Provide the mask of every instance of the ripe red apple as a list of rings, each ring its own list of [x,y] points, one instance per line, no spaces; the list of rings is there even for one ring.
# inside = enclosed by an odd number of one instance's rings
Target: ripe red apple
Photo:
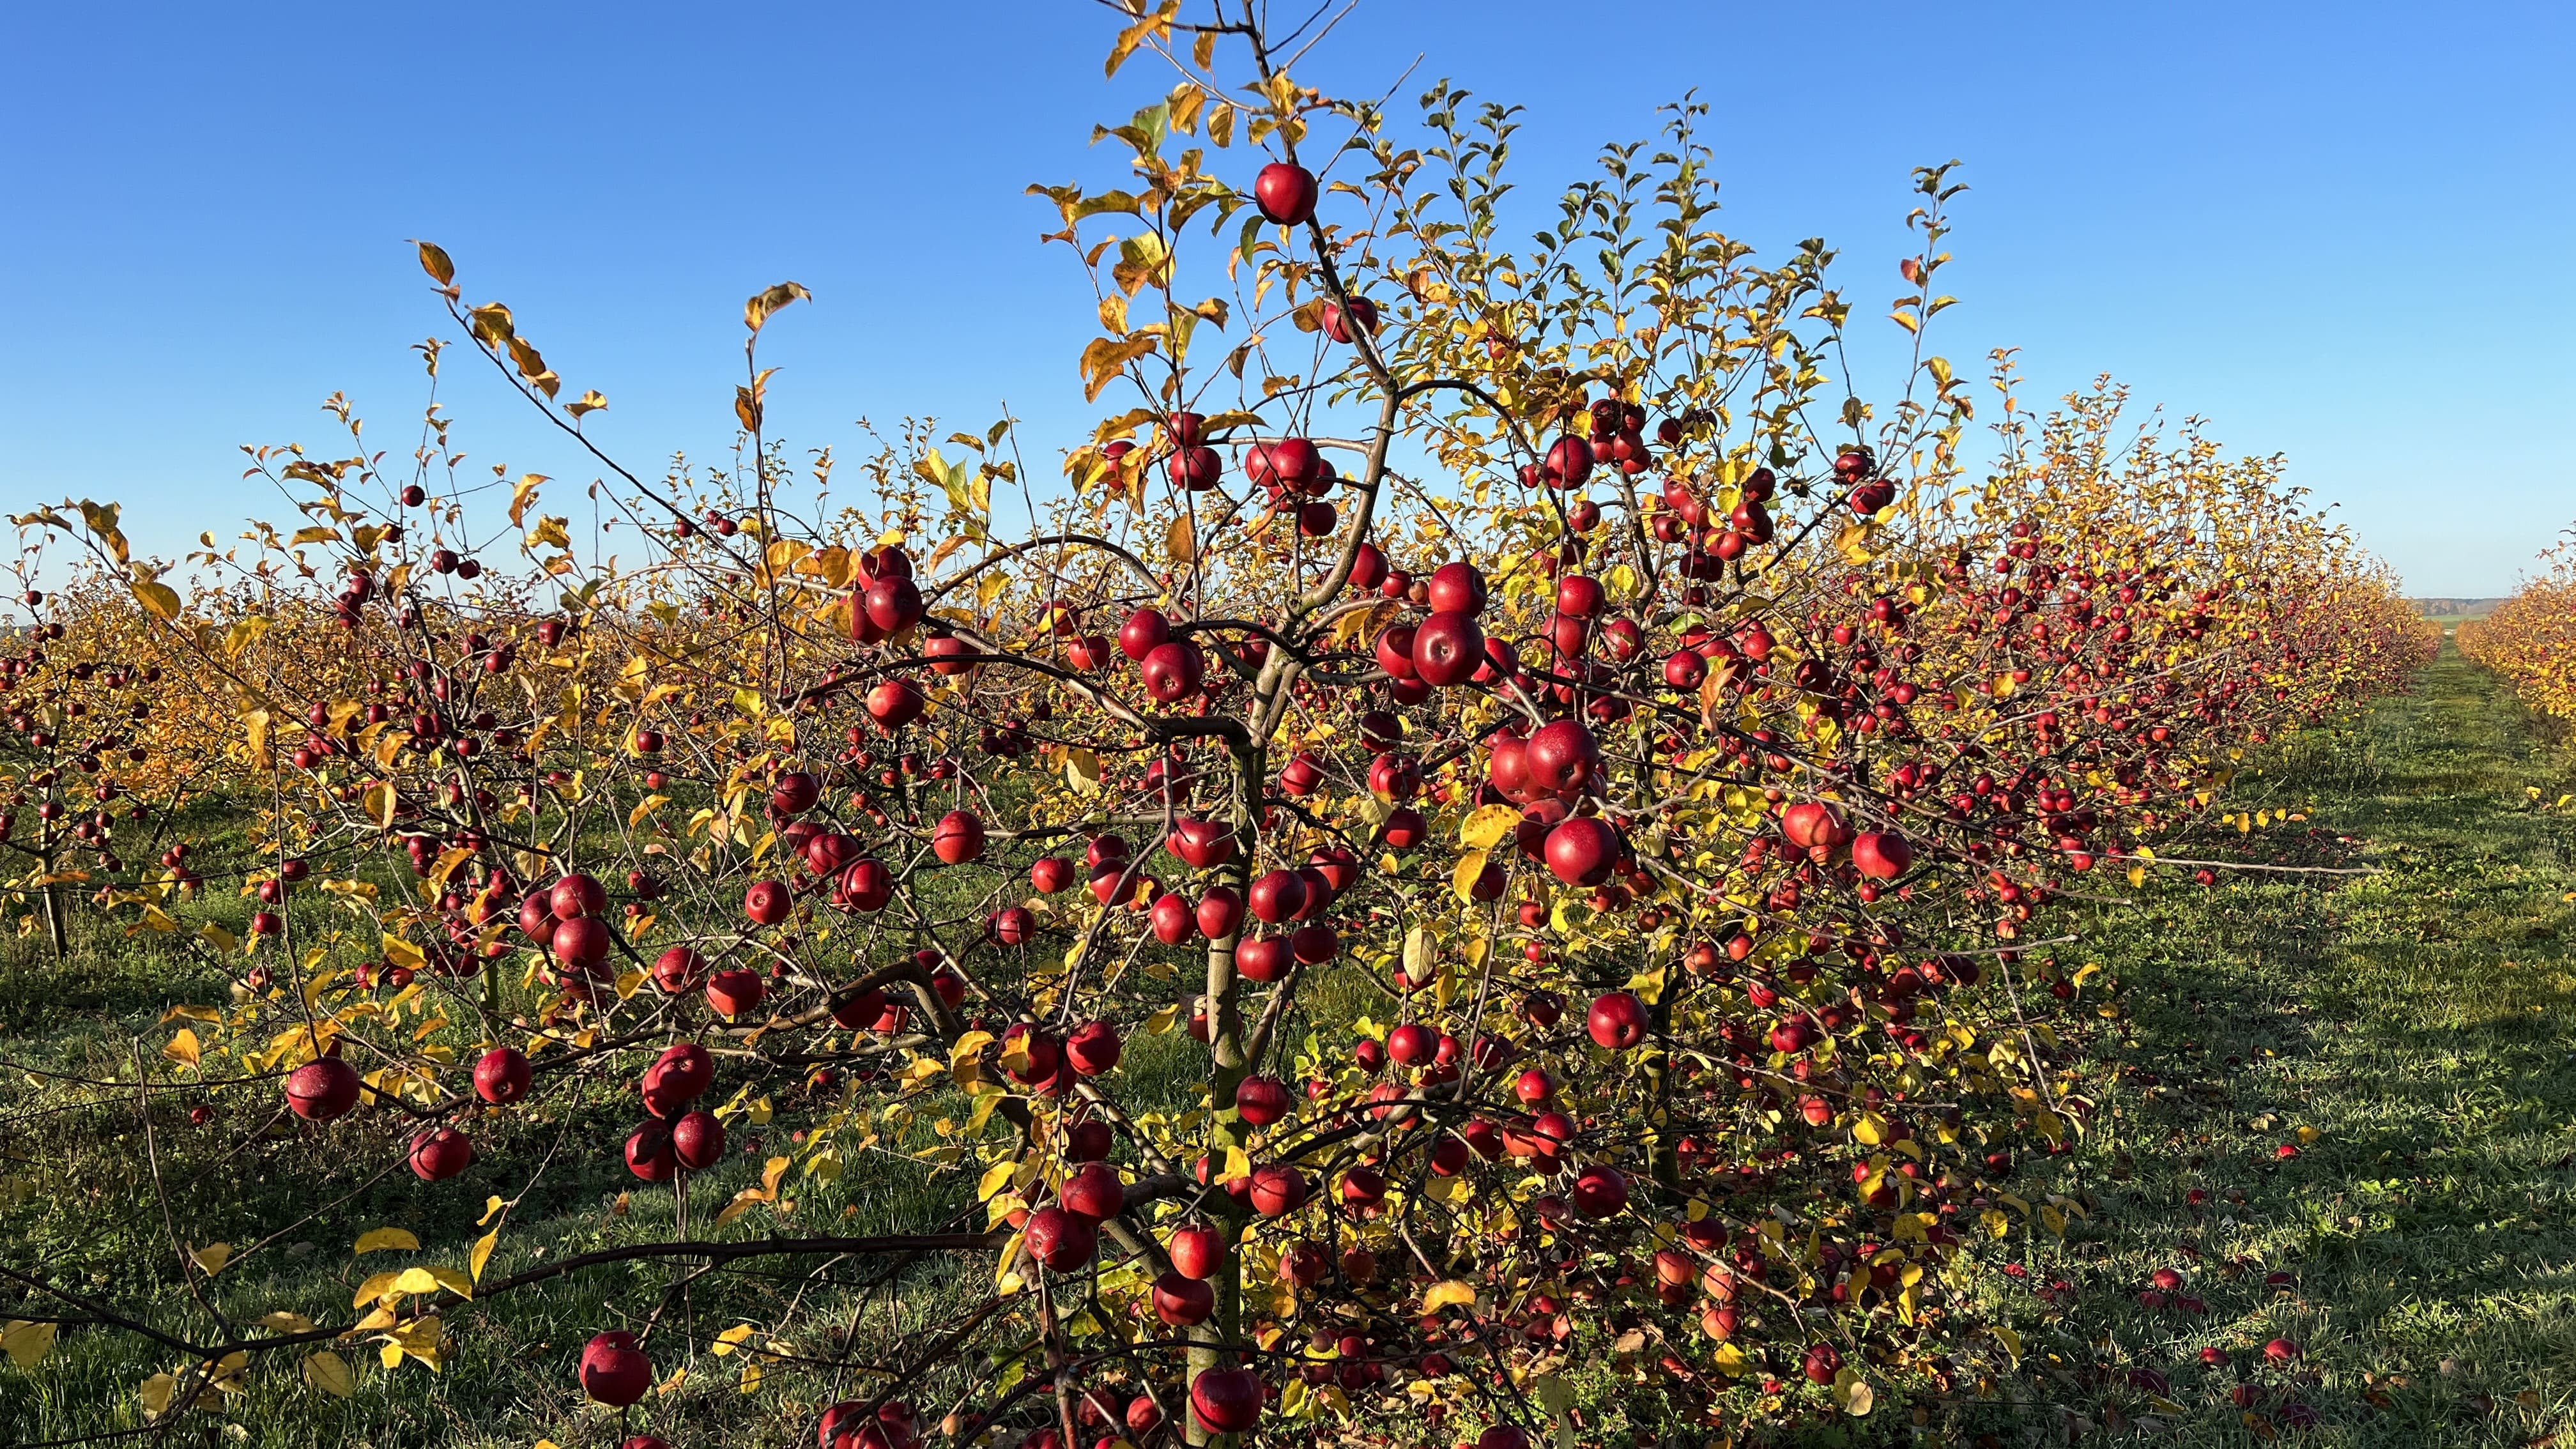
[[[1274,162],[1264,167],[1256,176],[1254,190],[1256,204],[1264,218],[1274,224],[1293,226],[1305,224],[1313,216],[1319,194],[1318,179],[1305,168],[1290,162]]]
[[[1197,928],[1191,902],[1176,893],[1166,892],[1155,900],[1150,911],[1150,923],[1154,936],[1165,945],[1180,945],[1196,934]]]
[[[783,883],[772,880],[758,880],[745,889],[744,910],[747,917],[758,925],[773,926],[785,920],[792,906],[792,894]]]
[[[1590,779],[1598,763],[1598,745],[1590,729],[1573,720],[1558,720],[1544,726],[1530,736],[1522,754],[1530,787],[1541,793],[1562,796],[1576,792]]]
[[[625,1159],[631,1173],[644,1181],[655,1183],[668,1181],[676,1174],[677,1162],[669,1129],[661,1121],[649,1120],[634,1128],[624,1146]]]
[[[1003,946],[1020,946],[1033,939],[1037,931],[1036,919],[1030,911],[1021,907],[1005,907],[994,912],[988,922],[990,937]]]
[[[1292,957],[1289,941],[1279,937],[1257,936],[1238,940],[1235,952],[1237,970],[1245,979],[1263,983],[1279,981],[1287,975]]]
[[[1905,873],[1912,863],[1912,847],[1902,836],[1889,832],[1863,832],[1853,839],[1851,854],[1854,867],[1862,876],[1881,881],[1893,880]]]
[[[1114,1143],[1113,1132],[1107,1123],[1095,1120],[1087,1120],[1070,1125],[1066,1130],[1065,1159],[1070,1162],[1081,1163],[1101,1161],[1106,1159]]]
[[[1227,1248],[1221,1232],[1213,1225],[1191,1224],[1174,1229],[1168,1241],[1167,1250],[1176,1272],[1188,1278],[1202,1281],[1210,1278],[1226,1258]]]
[[[425,1182],[436,1182],[459,1176],[471,1166],[474,1156],[470,1141],[462,1133],[444,1126],[415,1135],[411,1142],[408,1156],[409,1164],[416,1177]]]
[[[569,874],[558,879],[549,890],[547,899],[552,913],[560,922],[600,915],[606,908],[606,894],[601,882],[586,874]]]
[[[1081,1076],[1096,1076],[1114,1069],[1120,1060],[1122,1045],[1118,1032],[1108,1022],[1095,1020],[1083,1024],[1066,1039],[1063,1050],[1066,1059]]]
[[[532,1083],[532,1069],[526,1056],[517,1048],[505,1046],[486,1052],[477,1062],[474,1072],[475,1091],[486,1101],[496,1105],[513,1105],[526,1096]]]
[[[712,1056],[700,1045],[685,1041],[666,1048],[644,1075],[643,1084],[648,1093],[671,1102],[684,1103],[703,1095],[713,1084],[714,1064]]]
[[[1571,1193],[1573,1205],[1583,1216],[1596,1219],[1613,1215],[1625,1208],[1629,1200],[1629,1191],[1624,1175],[1608,1165],[1594,1165],[1579,1175]]]
[[[1201,693],[1205,674],[1204,655],[1196,644],[1188,640],[1175,640],[1158,646],[1148,653],[1141,666],[1141,676],[1147,695],[1157,703],[1171,705],[1187,701]]]
[[[1051,1271],[1069,1273],[1090,1262],[1097,1253],[1097,1231],[1094,1222],[1059,1206],[1048,1206],[1032,1212],[1023,1230],[1025,1243],[1031,1255]]]
[[[1124,1208],[1124,1188],[1116,1168],[1105,1162],[1095,1161],[1081,1167],[1067,1178],[1059,1193],[1059,1202],[1068,1211],[1095,1223],[1117,1216]]]
[[[878,578],[866,587],[861,603],[867,621],[881,637],[896,634],[919,623],[924,615],[924,602],[918,587],[910,577],[890,577]]]
[[[1254,1126],[1265,1126],[1283,1119],[1291,1109],[1292,1099],[1286,1087],[1275,1079],[1255,1076],[1246,1078],[1237,1085],[1234,1098],[1234,1106],[1244,1121]]]
[[[730,1020],[741,1018],[756,1010],[766,996],[766,981],[758,971],[737,967],[716,972],[709,980],[705,989],[706,999],[717,1013]]]
[[[1121,650],[1130,660],[1141,663],[1155,650],[1171,639],[1169,621],[1159,610],[1146,607],[1135,610],[1123,624],[1118,635],[1118,643]]]
[[[1643,1003],[1631,993],[1623,991],[1604,994],[1595,1000],[1587,1013],[1586,1026],[1590,1038],[1605,1049],[1624,1050],[1643,1042],[1650,1025],[1649,1015]]]
[[[894,884],[890,870],[880,861],[871,858],[854,861],[842,871],[838,879],[836,901],[845,902],[852,909],[868,913],[880,910],[891,901]]]
[[[1414,654],[1415,626],[1399,624],[1391,626],[1380,633],[1374,647],[1375,657],[1381,668],[1391,677],[1398,680],[1413,680],[1417,671]]]
[[[813,808],[819,799],[820,787],[815,775],[802,771],[792,771],[781,775],[773,784],[770,800],[773,810],[784,816],[795,816]]]
[[[609,926],[604,920],[592,916],[559,922],[547,946],[557,960],[581,968],[595,967],[605,961],[610,953],[612,936]]]
[[[670,1128],[673,1153],[680,1166],[691,1171],[705,1171],[720,1163],[726,1144],[726,1133],[722,1121],[711,1112],[696,1110],[681,1116]]]
[[[583,1348],[577,1376],[586,1395],[595,1402],[622,1409],[641,1400],[653,1385],[653,1369],[631,1332],[611,1331],[594,1336]]]
[[[1193,1415],[1202,1427],[1212,1433],[1240,1433],[1254,1428],[1260,1420],[1264,1394],[1260,1379],[1249,1370],[1238,1368],[1213,1368],[1200,1371],[1189,1386]]]
[[[1276,1217],[1294,1211],[1306,1202],[1310,1186],[1301,1170],[1285,1164],[1264,1164],[1255,1168],[1251,1176],[1250,1199],[1255,1211],[1264,1217]]]
[[[1320,965],[1331,961],[1338,955],[1340,942],[1339,934],[1333,926],[1322,922],[1313,922],[1296,928],[1289,937],[1290,952],[1298,961],[1308,965]]]
[[[1322,329],[1329,338],[1337,343],[1350,344],[1362,333],[1374,334],[1378,328],[1379,312],[1375,302],[1363,296],[1350,296],[1341,302],[1325,301],[1321,313]]]
[[[1485,638],[1472,613],[1465,611],[1442,611],[1434,613],[1413,632],[1412,661],[1414,674],[1426,683],[1445,687],[1466,684],[1486,662]]]
[[[1233,859],[1236,849],[1236,839],[1230,825],[1191,816],[1176,822],[1166,841],[1166,849],[1194,869],[1211,869],[1225,865]]]
[[[1073,863],[1061,857],[1047,856],[1033,862],[1030,876],[1033,889],[1042,894],[1054,894],[1067,888],[1073,881]]]
[[[1560,821],[1545,837],[1543,855],[1550,872],[1567,885],[1587,887],[1600,885],[1609,879],[1619,852],[1615,832],[1605,823],[1595,817],[1579,816]]]
[[[1253,915],[1266,924],[1278,924],[1295,918],[1304,908],[1306,897],[1305,881],[1293,871],[1273,870],[1251,884],[1248,904]]]
[[[1549,450],[1541,467],[1541,478],[1552,487],[1569,490],[1580,486],[1587,480],[1594,463],[1594,454],[1591,445],[1583,439],[1569,436],[1558,440]]]
[[[1481,614],[1488,602],[1487,583],[1480,569],[1470,563],[1455,561],[1441,566],[1432,574],[1429,584],[1428,607],[1433,613],[1454,612],[1475,616]]]
[[[979,817],[966,810],[952,810],[941,818],[934,829],[932,839],[933,850],[940,860],[951,865],[963,864],[980,858],[984,852],[986,841],[985,829]]]
[[[1162,1274],[1152,1287],[1152,1305],[1159,1320],[1169,1326],[1191,1326],[1205,1321],[1213,1313],[1214,1293],[1209,1284],[1176,1271]]]
[[[919,718],[926,708],[926,700],[918,687],[909,680],[890,679],[881,681],[871,688],[866,700],[866,711],[882,730],[890,734]],[[961,641],[951,640],[958,647],[948,652],[966,652]]]
[[[362,1086],[360,1076],[352,1066],[336,1057],[324,1057],[298,1067],[286,1077],[285,1090],[289,1105],[297,1116],[314,1121],[330,1121],[346,1114],[356,1105]]]

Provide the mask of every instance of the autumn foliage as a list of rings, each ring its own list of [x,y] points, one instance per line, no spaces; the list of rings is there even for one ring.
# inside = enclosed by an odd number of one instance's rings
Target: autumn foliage
[[[2463,653],[2508,680],[2528,706],[2558,720],[2576,720],[2576,560],[2563,545],[2544,559],[2549,571],[2524,583],[2523,587],[2486,618],[2467,620],[2457,626],[2456,642]]]
[[[618,1091],[630,1129],[574,1148],[683,1200],[756,1121],[775,1155],[754,1187],[694,1207],[673,1262],[933,1255],[971,1292],[882,1395],[815,1408],[824,1446],[1315,1438],[1508,1447],[1555,1425],[1577,1367],[1615,1362],[1638,1416],[1701,1423],[1958,1400],[2021,1351],[1968,1292],[1982,1243],[2067,1221],[2026,1167],[2098,1129],[2080,1069],[2094,1005],[2049,909],[2157,869],[2153,845],[2208,807],[2237,759],[2403,680],[2430,647],[2386,575],[2258,461],[2229,460],[2197,433],[2126,432],[2109,389],[2038,415],[1999,359],[1987,394],[1927,346],[1955,181],[1922,171],[1895,320],[1911,352],[1885,395],[1864,401],[1840,365],[1852,309],[1812,245],[1771,266],[1719,230],[1699,108],[1570,189],[1531,249],[1502,198],[1511,115],[1435,87],[1415,125],[1299,87],[1258,35],[1162,14],[1119,36],[1184,79],[1109,138],[1133,156],[1128,189],[1041,188],[1102,325],[1078,363],[1098,427],[1073,440],[911,429],[857,465],[793,464],[768,413],[758,339],[808,298],[790,283],[751,298],[733,466],[649,478],[614,459],[598,391],[573,397],[507,306],[471,305],[445,252],[420,252],[457,335],[430,363],[495,367],[597,472],[608,534],[574,530],[566,482],[465,466],[435,411],[415,452],[256,450],[299,518],[166,566],[132,556],[114,509],[69,503],[20,518],[36,559],[85,559],[5,663],[13,909],[31,934],[80,909],[186,944],[234,980],[155,1078],[221,1102],[284,1102],[319,1150],[390,1154],[427,1182],[535,1172],[484,1153],[495,1120]],[[204,1329],[161,1401],[175,1415],[236,1365],[382,1343],[390,1373],[442,1360],[444,1307],[559,1277],[485,1271],[499,1232],[471,1260],[310,1308],[307,1328]],[[842,1238],[792,1215],[793,1186],[894,1151],[941,1169],[971,1206],[896,1237]],[[592,1400],[622,1408],[711,1350],[638,1309],[565,1366]],[[1140,1094],[1121,1061],[1156,1036],[1189,1042],[1181,1097]],[[194,801],[246,819],[248,848],[222,854],[170,825]],[[233,926],[182,914],[242,895]]]

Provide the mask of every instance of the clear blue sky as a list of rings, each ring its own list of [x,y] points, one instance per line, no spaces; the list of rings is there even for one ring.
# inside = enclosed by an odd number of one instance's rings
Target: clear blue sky
[[[1023,184],[1104,174],[1087,130],[1138,105],[1152,72],[1100,77],[1111,17],[1081,0],[975,6],[17,5],[0,24],[0,505],[78,494],[123,499],[139,542],[175,551],[201,528],[278,510],[239,479],[241,442],[332,442],[316,404],[344,388],[398,450],[423,397],[411,343],[444,326],[405,239],[438,239],[458,258],[469,301],[503,298],[571,386],[609,394],[601,435],[635,462],[724,445],[746,294],[793,277],[819,299],[778,324],[764,360],[783,365],[772,410],[797,444],[855,445],[854,419],[926,412],[973,426],[1006,399],[1050,446],[1084,417],[1071,359],[1091,327],[1087,290],[1064,253],[1035,245],[1052,214]],[[1729,229],[1771,251],[1818,233],[1842,247],[1857,300],[1894,297],[1910,166],[1959,156],[1966,181],[1941,350],[1963,363],[2005,343],[2053,390],[2106,370],[2244,452],[2278,452],[2423,594],[2496,594],[2576,516],[2576,471],[2549,441],[2576,411],[2569,161],[2576,156],[2576,8],[2565,4],[1897,5],[1366,0],[1300,74],[1348,94],[1442,76],[1526,106],[1521,181],[1549,191],[1603,141],[1648,133],[1654,105],[1694,85],[1716,102]],[[477,461],[587,479],[483,378],[457,378],[447,400]]]

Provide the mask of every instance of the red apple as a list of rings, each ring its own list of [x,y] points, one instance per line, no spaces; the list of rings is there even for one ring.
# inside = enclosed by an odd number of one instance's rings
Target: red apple
[[[1120,1060],[1122,1045],[1118,1032],[1108,1022],[1095,1020],[1085,1023],[1067,1038],[1063,1049],[1065,1057],[1081,1076],[1096,1076],[1114,1069]]]
[[[1256,205],[1265,219],[1275,224],[1292,226],[1303,225],[1313,216],[1319,194],[1318,179],[1304,167],[1288,162],[1274,162],[1264,167],[1256,176],[1254,190]]]
[[[517,1048],[504,1046],[485,1053],[477,1062],[474,1072],[475,1091],[486,1101],[496,1105],[514,1104],[526,1097],[532,1082],[532,1069],[526,1056]]]
[[[1650,1024],[1649,1015],[1643,1003],[1633,994],[1624,991],[1604,994],[1592,1003],[1586,1018],[1587,1033],[1595,1043],[1609,1050],[1625,1050],[1643,1041]]]
[[[984,852],[986,841],[985,829],[979,817],[966,810],[952,810],[941,818],[934,829],[932,839],[933,850],[940,860],[951,865],[963,864],[980,858]]]
[[[470,1141],[461,1133],[447,1126],[416,1134],[411,1143],[408,1156],[411,1169],[423,1182],[436,1182],[459,1176],[471,1166],[474,1155]]]
[[[586,1395],[594,1401],[616,1408],[624,1408],[640,1401],[653,1386],[653,1366],[637,1346],[634,1335],[624,1331],[611,1331],[595,1336],[584,1346],[577,1377]]]
[[[324,1057],[303,1065],[288,1074],[284,1088],[289,1104],[296,1116],[315,1121],[330,1121],[348,1113],[357,1103],[362,1085],[359,1074],[347,1063],[335,1057]]]

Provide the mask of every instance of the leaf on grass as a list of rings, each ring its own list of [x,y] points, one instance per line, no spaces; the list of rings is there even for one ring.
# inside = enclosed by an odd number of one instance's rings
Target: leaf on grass
[[[309,1384],[335,1397],[348,1398],[354,1393],[356,1386],[354,1371],[341,1356],[329,1350],[321,1350],[307,1357],[301,1367],[302,1375]]]
[[[8,1324],[5,1330],[0,1330],[0,1349],[22,1370],[33,1369],[46,1355],[54,1344],[58,1326],[49,1322],[40,1323],[17,1320]]]

